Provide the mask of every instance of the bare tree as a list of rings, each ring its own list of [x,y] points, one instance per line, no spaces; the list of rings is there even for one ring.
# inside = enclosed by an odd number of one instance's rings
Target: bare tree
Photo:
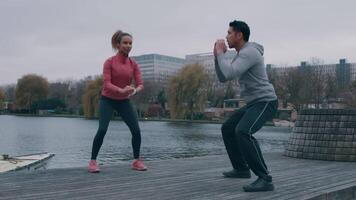
[[[343,97],[344,101],[347,106],[347,107],[355,109],[356,107],[356,81],[353,81],[350,85],[348,89],[347,90],[343,92],[341,96]]]
[[[212,87],[208,86],[208,91],[209,91],[208,95],[207,100],[211,102],[212,107],[223,107],[224,99],[226,95],[225,89],[221,87]]]
[[[302,72],[297,68],[292,68],[291,70],[287,72],[286,77],[287,75],[286,82],[286,87],[287,91],[288,91],[286,95],[289,97],[289,101],[294,107],[294,109],[299,110],[302,108],[308,98],[308,94],[305,91],[305,82],[304,84],[305,78]]]
[[[158,101],[157,97],[160,90],[162,90],[162,88],[160,84],[154,81],[147,80],[145,81],[144,82],[144,89],[132,98],[132,100],[137,108],[139,113],[139,116],[142,116],[142,113],[145,113],[148,109],[150,104],[154,103]]]
[[[69,94],[69,88],[70,82],[68,81],[64,82],[53,82],[49,84],[49,93],[48,98],[53,99],[58,99],[64,101],[62,102],[66,102],[66,100]]]
[[[325,98],[325,94],[327,83],[326,84],[327,76],[323,66],[324,62],[321,59],[314,57],[310,59],[309,63],[309,67],[310,71],[305,75],[309,75],[309,79],[307,80],[308,86],[307,84],[305,88],[309,91],[308,92],[311,96],[311,100],[307,103],[313,103],[315,107],[316,108],[320,108],[320,106],[323,102]]]
[[[148,80],[144,82],[144,89],[133,98],[134,102],[137,103],[141,104],[142,103],[152,103],[157,101],[157,96],[159,92],[162,88],[160,86],[158,82],[152,81],[151,81]]]
[[[167,98],[166,93],[164,89],[161,89],[158,94],[157,97],[157,101],[161,106],[163,109],[164,111],[166,107],[165,105],[167,102]]]
[[[335,75],[327,75],[326,79],[325,94],[326,101],[329,103],[331,99],[336,99],[339,95],[340,93],[337,86],[337,80]]]
[[[15,102],[16,98],[15,93],[16,89],[16,85],[14,84],[10,84],[12,85],[8,85],[4,87],[4,92],[6,100],[10,102]]]
[[[234,87],[235,82],[233,81],[229,81],[227,84],[226,90],[225,93],[224,99],[231,99],[235,97],[237,92],[236,89],[235,85]]]
[[[289,79],[292,78],[299,78],[295,75],[292,75],[292,73],[296,73],[294,68],[290,68],[285,70],[284,72],[278,73],[276,68],[270,68],[267,70],[268,76],[270,82],[273,86],[276,92],[276,94],[278,98],[282,103],[283,107],[286,108],[289,100],[290,100],[290,96],[293,91],[289,91],[288,89],[292,89],[294,85],[288,84]],[[296,80],[291,80],[294,81]]]

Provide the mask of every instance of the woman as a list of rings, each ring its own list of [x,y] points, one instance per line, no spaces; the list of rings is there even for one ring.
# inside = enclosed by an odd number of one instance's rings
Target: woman
[[[132,47],[132,37],[130,34],[120,31],[116,31],[111,40],[112,48],[117,51],[116,55],[111,57],[105,61],[103,72],[103,87],[100,100],[99,115],[99,127],[93,142],[91,160],[89,163],[88,171],[92,173],[97,173],[99,170],[96,159],[101,146],[114,110],[115,109],[121,116],[123,120],[130,129],[132,136],[132,143],[134,159],[132,165],[132,169],[140,171],[148,170],[147,169],[140,157],[141,136],[137,113],[130,102],[129,98],[139,92],[143,89],[143,84],[139,67],[135,61],[128,57],[130,51]],[[135,79],[135,86],[132,85],[132,79]]]

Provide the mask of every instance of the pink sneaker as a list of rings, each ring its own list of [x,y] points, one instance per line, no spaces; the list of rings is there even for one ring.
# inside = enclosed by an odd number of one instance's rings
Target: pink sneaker
[[[100,172],[99,168],[96,162],[96,160],[92,160],[89,162],[88,171],[91,173],[96,173]]]
[[[132,164],[132,169],[135,170],[142,171],[146,171],[147,169],[147,167],[146,167],[141,159],[134,159],[133,163]]]

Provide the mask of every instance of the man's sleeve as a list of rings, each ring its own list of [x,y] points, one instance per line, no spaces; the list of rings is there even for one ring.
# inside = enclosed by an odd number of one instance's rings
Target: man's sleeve
[[[240,52],[240,53],[236,59],[231,63],[230,63],[225,59],[224,58],[224,54],[217,55],[215,65],[216,73],[221,76],[225,78],[224,80],[226,81],[234,79],[240,79],[241,75],[245,73],[246,71],[257,63],[261,57],[256,50],[251,49],[247,49],[245,50]],[[219,79],[221,82],[220,78]]]
[[[217,59],[216,56],[214,60],[215,64],[215,70],[218,78],[220,82],[225,82],[227,81],[226,78],[220,69],[220,67]]]

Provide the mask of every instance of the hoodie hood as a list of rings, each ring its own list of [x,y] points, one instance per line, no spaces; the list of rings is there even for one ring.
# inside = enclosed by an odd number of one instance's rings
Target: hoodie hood
[[[263,56],[264,50],[263,46],[257,43],[252,42],[248,42],[244,44],[244,45],[236,55],[231,62],[225,54],[221,54],[216,56],[215,67],[217,74],[218,78],[224,82],[231,80],[238,80],[240,87],[240,97],[244,99],[247,104],[254,101],[263,101],[267,102],[277,100],[273,85],[269,82],[267,74]]]
[[[249,46],[254,48],[258,50],[258,53],[259,51],[262,56],[264,54],[264,50],[263,46],[257,43],[253,42],[248,42],[246,43],[247,45],[245,46]]]

